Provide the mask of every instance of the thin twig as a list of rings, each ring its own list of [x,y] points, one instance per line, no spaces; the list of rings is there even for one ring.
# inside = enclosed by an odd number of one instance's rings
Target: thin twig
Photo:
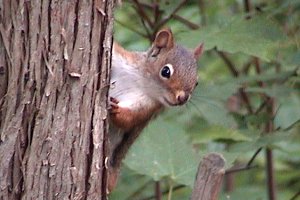
[[[254,113],[256,115],[260,113],[265,107],[268,103],[269,101],[269,97],[265,97],[267,98],[262,102],[264,103],[261,103],[261,104]]]
[[[225,53],[216,49],[215,50],[218,54],[223,60],[228,67],[231,72],[232,73],[234,77],[238,77],[240,74],[239,72],[233,63]],[[244,102],[249,113],[252,114],[253,114],[253,109],[251,105],[250,100],[244,88],[240,88],[239,91],[240,94],[242,99]]]
[[[243,65],[241,72],[244,74],[248,74],[248,72],[252,64],[252,59],[250,60],[246,63]]]
[[[154,4],[150,4],[142,2],[139,2],[142,7],[143,5],[143,7],[151,10],[154,9],[155,6],[158,5],[156,1]]]
[[[149,4],[140,2],[140,3],[144,8],[149,9],[154,11],[154,24],[157,24],[158,22],[159,16],[160,16],[162,12],[163,11],[159,9],[159,4],[156,2],[152,4]],[[182,23],[188,27],[193,30],[199,29],[200,27],[199,25],[192,22],[184,18],[183,17],[176,14],[172,14],[172,17],[178,21]]]
[[[271,149],[267,148],[266,151],[266,165],[267,181],[267,185],[269,200],[276,200],[276,194],[275,179],[274,166],[273,153]],[[274,98],[268,97],[268,103],[266,107],[266,111],[269,116],[270,119],[268,121],[265,126],[265,133],[268,134],[272,133],[274,130],[274,124],[273,122],[275,114],[275,102]],[[258,58],[254,58],[254,62],[255,68],[257,74],[260,75],[262,71],[261,68],[260,60]],[[265,84],[263,81],[259,81],[258,83],[261,88],[265,88]],[[267,95],[263,93],[262,98],[267,98]]]
[[[255,68],[257,74],[261,74],[261,69],[260,62],[259,58],[255,57],[253,60]],[[263,88],[264,86],[265,88],[265,85],[263,81],[258,81],[258,85]]]
[[[171,200],[172,198],[173,191],[174,187],[173,189],[173,184],[171,184],[169,188],[168,196],[168,200]]]
[[[239,92],[240,92],[241,97],[245,104],[248,112],[249,114],[253,114],[253,109],[251,105],[250,100],[247,94],[248,93],[246,93],[244,88],[240,88]]]
[[[178,185],[172,188],[172,190],[173,192],[183,188],[187,186],[184,185]],[[143,199],[141,200],[150,200],[155,199],[156,196],[154,195],[152,196],[150,196]],[[165,195],[169,193],[169,188],[165,190],[162,192],[162,195]]]
[[[257,165],[253,166],[249,166],[245,165],[246,166],[238,167],[234,167],[229,169],[225,171],[225,175],[228,175],[229,174],[238,172],[247,170],[259,167]]]
[[[300,75],[298,71],[299,69],[300,71],[300,66],[296,66],[294,70],[292,71],[290,75],[283,79],[278,81],[279,84],[282,84],[288,80],[290,79],[288,78],[294,77],[298,77]]]
[[[141,4],[138,0],[134,0],[132,1],[136,4],[136,8],[135,6],[134,8],[139,16],[141,17],[141,22],[146,32],[147,36],[146,39],[147,37],[149,41],[152,42],[153,36],[152,32],[151,34],[150,32],[147,25],[145,24],[148,23],[148,24],[152,30],[153,28],[153,22],[151,22],[150,18],[148,16],[145,11],[143,7],[144,7],[143,4]]]
[[[202,23],[200,24],[205,25],[206,25],[207,19],[205,11],[205,4],[204,0],[199,0],[198,2],[198,6],[200,11],[201,19],[202,17],[201,21]]]
[[[148,40],[151,42],[152,42],[154,38],[154,34],[150,33],[150,32],[147,27],[144,20],[142,18],[141,20],[142,24],[144,28],[146,31]]]
[[[229,69],[234,76],[237,77],[239,76],[239,72],[238,71],[234,65],[233,63],[224,52],[216,50],[216,51],[218,54],[223,60],[225,62],[229,68]]]
[[[182,0],[178,5],[171,13],[172,14],[170,14],[159,22],[159,23],[156,24],[155,31],[156,31],[161,27],[167,23],[173,16],[176,12],[177,13],[180,8],[188,1],[186,0]]]
[[[161,13],[159,9],[159,5],[158,2],[156,2],[153,4],[154,18],[154,24],[156,24],[158,22],[159,18],[159,17]]]
[[[182,23],[188,27],[193,30],[199,29],[200,27],[199,25],[192,22],[176,14],[173,15],[174,19],[175,19]]]
[[[148,23],[151,28],[153,28],[154,23],[153,25],[153,23],[148,16],[143,8],[143,7],[139,1],[137,0],[132,0],[135,4],[137,7],[137,11],[142,18],[143,19]]]
[[[251,169],[258,167],[256,166],[252,166],[252,164],[255,159],[260,152],[261,152],[262,148],[262,147],[260,148],[255,152],[251,158],[247,163],[245,166],[241,167],[233,167],[230,169],[226,170],[225,174],[228,174],[237,172]]]
[[[296,200],[299,195],[300,197],[300,191],[299,191],[289,200]]]
[[[160,183],[161,182],[157,181],[155,183],[155,194],[156,198],[154,199],[159,200],[163,199],[162,198],[162,195],[161,190]]]
[[[116,19],[115,18],[115,22],[116,22],[122,26],[132,31],[133,32],[134,32],[141,36],[145,38],[147,38],[149,37],[145,34],[130,26],[129,26],[121,21]]]
[[[247,170],[258,167],[256,166],[252,166],[253,161],[254,161],[257,156],[261,151],[263,149],[262,147],[260,148],[255,152],[251,158],[247,163],[245,166],[241,167],[233,167],[232,169],[226,170],[225,174],[233,173],[241,171]]]
[[[273,153],[271,149],[267,148],[266,151],[266,162],[267,180],[267,186],[268,190],[269,200],[276,200],[276,194],[275,179],[274,166]],[[270,119],[272,119],[266,123],[265,132],[269,134],[273,132],[274,130],[274,125],[273,121],[274,115],[275,102],[273,98],[270,98],[270,102],[267,107],[267,113],[270,115]]]
[[[247,14],[246,19],[250,19],[251,18],[250,14],[251,8],[251,4],[250,0],[244,0],[244,9]]]
[[[246,166],[249,166],[247,167],[251,166],[251,165],[255,159],[257,155],[261,152],[262,148],[262,147],[258,149],[251,158],[248,162]]]
[[[266,151],[266,158],[267,164],[266,169],[267,167],[267,183],[268,181],[267,187],[268,185],[268,190],[269,200],[276,200],[275,184],[274,173],[274,166],[273,157],[273,153],[271,149],[267,148]]]
[[[246,13],[249,13],[251,9],[251,7],[250,0],[244,0],[244,8]]]

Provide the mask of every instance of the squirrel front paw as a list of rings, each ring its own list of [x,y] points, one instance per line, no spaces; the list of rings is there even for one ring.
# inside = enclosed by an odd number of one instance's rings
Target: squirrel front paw
[[[112,120],[113,124],[122,129],[127,130],[131,129],[135,124],[134,123],[134,112],[133,112],[128,108],[118,106],[119,102],[116,98],[112,97],[110,97],[110,106],[109,110],[110,114],[110,119]]]
[[[120,108],[118,104],[119,102],[116,98],[112,97],[110,97],[109,108],[110,113],[113,114],[120,113]]]

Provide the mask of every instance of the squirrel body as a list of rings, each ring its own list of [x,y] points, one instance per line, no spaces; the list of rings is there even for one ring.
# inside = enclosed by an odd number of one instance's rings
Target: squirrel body
[[[151,97],[151,92],[152,88],[159,87],[155,81],[151,81],[151,74],[145,70],[142,69],[145,61],[146,63],[146,54],[143,52],[139,53],[135,52],[130,52],[125,50],[115,42],[113,48],[112,68],[111,87],[109,96],[114,98],[118,100],[118,106],[128,108],[133,111],[137,111],[138,112],[142,109],[146,107],[157,107],[158,105],[154,98]]]
[[[173,34],[170,29],[163,29],[158,32],[152,45],[147,52],[131,52],[126,50],[116,43],[113,44],[111,75],[111,85],[109,90],[110,106],[109,160],[108,173],[108,191],[110,192],[116,185],[122,161],[130,147],[146,126],[150,120],[158,114],[166,107],[176,106],[185,104],[188,100],[197,84],[197,60],[201,55],[203,51],[203,44],[199,45],[194,51],[190,51],[174,42]]]

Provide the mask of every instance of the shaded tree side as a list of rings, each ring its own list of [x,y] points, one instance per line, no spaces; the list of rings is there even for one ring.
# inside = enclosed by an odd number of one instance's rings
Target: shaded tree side
[[[29,1],[5,0],[0,2],[0,132],[1,136],[0,145],[0,199],[62,199],[66,198],[77,199],[104,199],[106,186],[104,175],[104,143],[107,130],[106,96],[107,96],[112,39],[112,19],[113,1],[67,1],[59,0]]]

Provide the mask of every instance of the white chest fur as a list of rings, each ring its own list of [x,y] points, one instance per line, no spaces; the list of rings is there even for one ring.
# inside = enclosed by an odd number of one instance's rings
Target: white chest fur
[[[118,106],[128,108],[136,110],[146,105],[154,104],[154,100],[151,98],[147,92],[147,87],[151,87],[151,84],[149,83],[138,67],[128,63],[124,58],[114,52],[112,59],[111,84],[109,94],[110,97],[116,98],[119,102]]]

